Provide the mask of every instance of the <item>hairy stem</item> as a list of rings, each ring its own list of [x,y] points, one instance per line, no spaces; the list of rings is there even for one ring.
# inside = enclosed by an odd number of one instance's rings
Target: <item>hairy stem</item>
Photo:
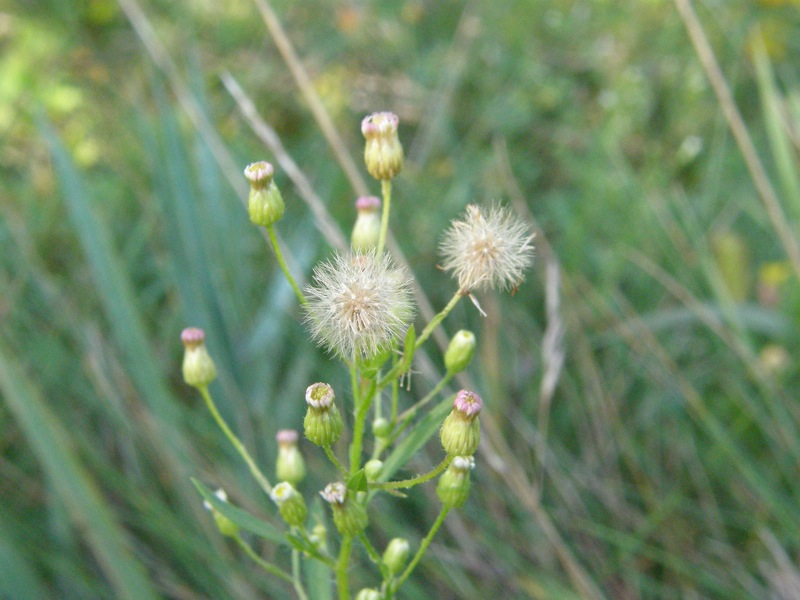
[[[383,201],[382,211],[381,228],[377,247],[376,256],[379,257],[382,255],[385,245],[387,235],[390,209],[392,187],[391,180],[381,180],[381,186]]]
[[[269,495],[272,491],[272,487],[265,475],[260,470],[243,444],[232,431],[219,412],[208,390],[207,386],[202,386],[199,390],[205,401],[207,406],[213,417],[226,436],[247,464],[252,475],[264,491]]]
[[[273,225],[266,226],[270,242],[281,269],[297,297],[301,305],[304,305],[308,302],[290,272],[283,257]]]

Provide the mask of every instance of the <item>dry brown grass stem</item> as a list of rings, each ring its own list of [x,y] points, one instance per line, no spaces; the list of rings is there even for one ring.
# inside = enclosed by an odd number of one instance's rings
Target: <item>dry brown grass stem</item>
[[[313,116],[330,146],[338,162],[358,195],[366,195],[370,192],[368,186],[332,121],[313,85],[306,69],[296,53],[294,48],[268,0],[254,0],[267,28],[285,63],[289,69],[301,93],[308,104]]]
[[[800,278],[800,245],[789,225],[782,207],[734,100],[728,84],[703,28],[689,0],[674,0],[675,4],[701,63],[711,84],[729,127],[740,151],[766,211],[782,246],[796,274]]]
[[[288,153],[274,129],[262,119],[250,97],[246,94],[237,81],[230,73],[224,72],[220,77],[227,90],[236,102],[242,115],[248,123],[252,131],[273,154],[278,164],[295,186],[301,197],[308,206],[315,218],[317,226],[329,244],[340,251],[345,251],[349,246],[343,233],[326,208],[323,201],[314,190],[310,182],[302,170]]]

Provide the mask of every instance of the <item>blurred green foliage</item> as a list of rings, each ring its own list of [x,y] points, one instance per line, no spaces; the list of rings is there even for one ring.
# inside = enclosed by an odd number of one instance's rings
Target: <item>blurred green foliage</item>
[[[436,267],[438,234],[468,201],[521,200],[541,227],[539,267],[514,298],[482,298],[486,320],[465,303],[444,323],[448,334],[469,327],[479,335],[479,358],[470,369],[493,417],[469,503],[444,529],[407,593],[408,598],[590,597],[592,588],[607,598],[791,598],[800,587],[797,468],[800,463],[800,416],[797,405],[800,287],[751,181],[673,3],[663,0],[472,3],[461,0],[345,3],[280,1],[273,4],[351,154],[361,157],[360,119],[369,112],[386,108],[399,114],[408,163],[396,186],[392,230],[437,308],[454,292]],[[180,329],[189,324],[203,327],[220,371],[217,393],[224,414],[266,468],[274,461],[276,429],[300,426],[304,386],[320,379],[346,390],[348,385],[306,337],[290,292],[259,234],[241,208],[247,184],[232,188],[204,133],[197,131],[128,21],[123,0],[17,1],[0,10],[0,517],[0,596],[13,598],[200,597],[282,597],[288,593],[218,535],[189,477],[226,489],[234,502],[253,514],[279,521],[192,391],[180,381]],[[140,5],[237,166],[269,156],[219,80],[224,71],[234,75],[307,175],[343,232],[350,230],[356,193],[347,182],[251,1],[149,1]],[[792,194],[798,165],[800,23],[797,1],[698,2],[700,16],[796,234],[800,203]],[[566,361],[551,407],[544,407],[539,388],[549,357],[541,339],[554,318],[544,310],[545,263],[552,258],[562,268]],[[278,228],[304,277],[328,250],[287,176],[278,173],[288,212]],[[380,499],[388,535],[419,541],[436,512],[432,485],[423,496]],[[334,475],[327,464],[309,453],[308,498]],[[582,590],[563,557],[568,553],[592,583]],[[265,557],[286,558],[287,549],[264,546]]]

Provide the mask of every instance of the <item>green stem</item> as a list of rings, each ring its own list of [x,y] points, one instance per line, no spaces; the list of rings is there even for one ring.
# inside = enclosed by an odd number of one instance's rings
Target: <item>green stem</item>
[[[350,450],[350,476],[354,475],[360,468],[360,462],[367,414],[372,404],[375,394],[375,384],[374,379],[364,394],[358,394],[357,398],[356,411],[353,432],[353,438]],[[357,378],[353,378],[357,386]]]
[[[398,420],[404,420],[413,417],[417,412],[420,409],[430,402],[450,381],[454,375],[452,372],[447,372],[445,375],[427,395],[422,399],[403,412],[399,417]]]
[[[276,566],[264,560],[237,534],[234,538],[237,543],[253,561],[257,563],[262,568],[269,573],[286,581],[291,584],[294,584],[293,576]]]
[[[459,290],[451,299],[445,307],[431,320],[417,339],[413,348],[405,348],[404,353],[412,352],[412,359],[415,352],[430,336],[435,329],[452,310],[464,294]],[[379,391],[385,387],[399,376],[407,361],[401,360],[382,378],[378,382],[377,387]]]
[[[308,600],[308,597],[300,579],[300,558],[299,551],[295,548],[292,549],[292,569],[293,585],[300,600]]]
[[[401,576],[396,581],[392,587],[396,591],[401,586],[410,575],[423,556],[445,519],[450,509],[446,507],[443,507],[427,536],[423,539],[417,552]]]
[[[347,470],[341,462],[337,458],[333,452],[330,445],[322,447],[329,459],[334,465],[341,473],[345,478],[347,475]]]
[[[232,431],[220,414],[206,386],[198,388],[205,401],[208,408],[218,425],[247,464],[252,475],[264,491],[269,495],[272,491],[272,487],[268,480],[260,470],[252,458],[247,450],[238,438]]]
[[[270,225],[266,227],[271,245],[280,266],[286,278],[290,284],[301,305],[305,305],[308,302],[290,272],[283,257],[273,226]]]
[[[383,199],[382,214],[381,227],[376,254],[377,258],[381,256],[383,252],[387,235],[390,210],[391,196],[391,180],[381,180],[381,187]]]
[[[349,600],[349,586],[348,577],[349,561],[353,543],[353,538],[349,535],[344,535],[342,541],[336,569],[337,585],[339,600]]]
[[[435,329],[452,310],[464,294],[463,295],[460,289],[451,299],[447,305],[436,315],[431,320],[417,339],[415,345],[415,349],[420,347],[430,336]]]
[[[370,486],[376,489],[399,489],[412,487],[421,483],[423,483],[435,477],[445,469],[452,460],[452,456],[447,456],[439,465],[429,472],[411,479],[374,484],[375,485]]]

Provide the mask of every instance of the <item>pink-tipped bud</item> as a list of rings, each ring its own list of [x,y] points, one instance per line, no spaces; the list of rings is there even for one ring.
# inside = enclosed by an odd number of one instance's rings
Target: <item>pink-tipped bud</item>
[[[331,386],[324,383],[315,383],[308,387],[305,396],[308,408],[304,421],[304,431],[307,438],[316,445],[323,447],[330,446],[338,440],[344,428],[343,420],[334,402],[335,396]]]
[[[356,200],[357,218],[351,236],[351,247],[354,252],[367,253],[376,248],[379,240],[381,228],[381,223],[379,211],[382,202],[376,197],[372,196],[362,196]]]
[[[462,390],[456,395],[453,405],[453,409],[444,422],[440,430],[440,439],[445,450],[450,456],[471,456],[477,450],[480,439],[480,426],[478,416],[482,408],[482,398],[477,394],[467,390]]]
[[[287,430],[279,430],[276,436],[278,444],[278,453],[276,463],[276,475],[278,479],[296,485],[305,477],[306,473],[305,463],[303,457],[298,448],[298,440],[299,436],[296,430]]]
[[[403,163],[403,149],[398,137],[397,131],[399,119],[395,114],[388,112],[379,112],[365,117],[361,125],[361,129],[366,141],[365,148],[365,161],[369,174],[379,180],[390,180],[401,170]]]
[[[281,194],[273,179],[274,169],[270,162],[260,161],[247,166],[244,173],[250,185],[250,190],[248,198],[248,212],[251,220],[254,224],[266,227],[270,226],[282,218],[285,208]]]
[[[216,377],[216,371],[215,366],[205,346],[205,335],[202,329],[194,327],[190,327],[183,330],[181,334],[181,340],[185,347],[185,351],[182,366],[182,371],[185,382],[189,385],[198,388],[207,387]]]
[[[460,390],[457,394],[454,400],[453,409],[465,417],[470,419],[475,417],[481,412],[483,403],[481,397],[476,393],[466,390]]]

